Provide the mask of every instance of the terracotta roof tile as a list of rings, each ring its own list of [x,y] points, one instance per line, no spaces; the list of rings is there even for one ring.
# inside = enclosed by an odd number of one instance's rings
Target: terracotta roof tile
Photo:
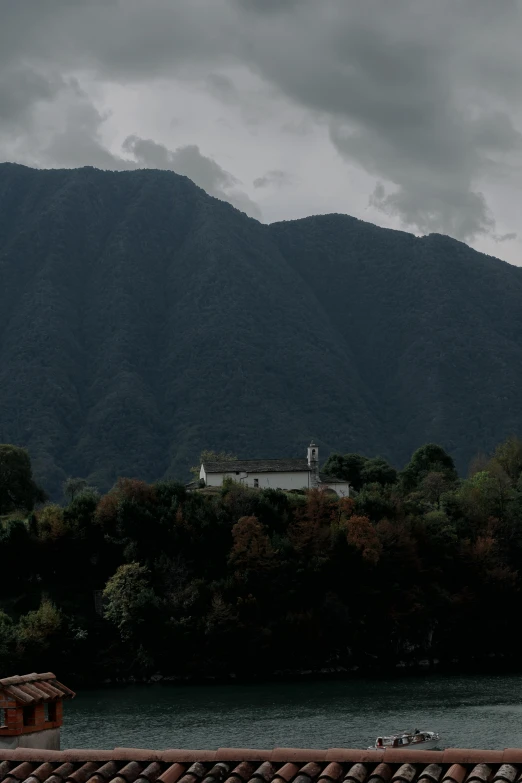
[[[517,769],[515,766],[508,764],[502,764],[497,771],[493,777],[493,781],[506,781],[506,783],[513,783],[513,782],[517,776]]]
[[[325,755],[325,761],[336,761],[340,763],[347,763],[368,762],[377,765],[384,757],[384,750],[354,750],[334,748],[327,751]]]
[[[176,762],[167,767],[167,768],[158,778],[159,783],[176,783],[183,774],[185,772],[186,766]]]
[[[253,763],[247,761],[243,761],[237,765],[233,768],[230,775],[224,783],[237,783],[242,781],[244,783],[250,779],[254,771],[255,767]]]
[[[517,749],[502,751],[484,751],[464,749],[453,749],[445,751],[413,751],[394,749],[389,751],[285,749],[265,750],[221,749],[217,751],[200,751],[178,750],[157,751],[117,747],[114,751],[82,750],[50,751],[20,748],[16,750],[0,750],[0,783],[250,783],[358,783],[468,783],[517,783],[522,780],[522,751]]]
[[[9,771],[8,776],[17,780],[24,781],[33,771],[33,766],[29,761],[25,761],[13,768]]]
[[[368,775],[368,767],[362,763],[359,762],[350,767],[345,777],[345,781],[355,781],[355,783],[364,783]]]
[[[35,768],[31,774],[26,781],[26,783],[43,783],[52,773],[54,768],[52,762],[44,762]]]
[[[386,783],[391,779],[393,773],[391,768],[389,764],[385,763],[379,763],[371,773],[370,781],[375,781],[375,783],[381,783],[379,782]]]
[[[155,783],[162,771],[161,764],[157,761],[153,761],[144,768],[141,773],[138,779],[138,783]]]
[[[230,770],[230,764],[221,761],[214,764],[213,766],[207,773],[203,780],[203,783],[220,783],[227,777]]]
[[[251,779],[254,780],[263,780],[267,783],[272,780],[275,774],[275,769],[273,765],[269,761],[265,761],[259,766],[257,768],[254,772]]]
[[[503,763],[514,764],[518,764],[522,763],[522,749],[505,749],[503,755]]]
[[[406,783],[412,783],[412,782],[416,776],[416,767],[409,763],[405,763],[400,766],[393,776],[392,781],[403,781]]]
[[[325,781],[325,782],[330,781],[334,782],[343,776],[344,771],[342,766],[337,762],[330,762],[323,770],[320,776],[320,780]]]
[[[0,697],[11,699],[22,705],[32,705],[53,700],[73,698],[76,694],[71,690],[56,680],[55,675],[51,672],[38,674],[18,675],[0,679]]]
[[[488,781],[491,776],[492,770],[487,764],[481,763],[474,767],[471,773],[468,778],[468,781],[477,781],[480,783],[488,783]]]
[[[322,770],[322,765],[313,761],[305,764],[299,771],[298,777],[295,779],[297,780],[302,777],[305,778],[305,783],[306,783],[306,779],[311,780],[315,780],[321,774]]]
[[[425,769],[423,769],[419,778],[419,783],[422,781],[426,783],[438,783],[441,778],[443,770],[441,765],[432,763],[428,765]]]
[[[53,775],[50,776],[45,783],[61,783],[72,773],[74,769],[74,765],[68,761],[64,763],[56,766]]]
[[[444,781],[452,781],[455,783],[462,783],[466,777],[467,771],[466,767],[461,764],[452,764],[447,771],[444,777]]]
[[[291,762],[288,762],[278,769],[274,780],[278,783],[282,780],[288,783],[296,776],[299,771],[299,765]]]
[[[73,782],[71,783],[86,783],[89,779],[99,767],[98,763],[94,761],[87,761],[76,770],[70,774],[66,779]]]
[[[201,780],[202,780],[206,773],[206,769],[203,763],[196,761],[187,769],[184,775],[180,780],[180,783],[196,783]]]

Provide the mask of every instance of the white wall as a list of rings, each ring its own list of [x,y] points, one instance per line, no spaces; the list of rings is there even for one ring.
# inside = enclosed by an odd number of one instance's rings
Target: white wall
[[[327,487],[336,492],[339,497],[350,497],[349,488],[350,487],[349,483],[336,483],[334,484],[323,484],[320,486]]]
[[[258,482],[259,489],[269,488],[287,490],[308,488],[310,475],[308,471],[296,472],[276,472],[270,473],[266,472],[258,473],[241,473],[237,476],[235,472],[215,474],[217,473],[207,474],[206,475],[202,467],[200,477],[204,479],[207,486],[221,486],[225,477],[230,478],[240,484],[254,488],[256,478]]]
[[[27,748],[53,750],[60,750],[60,728],[52,728],[15,736],[4,736],[0,737],[0,750],[15,749],[20,747]]]

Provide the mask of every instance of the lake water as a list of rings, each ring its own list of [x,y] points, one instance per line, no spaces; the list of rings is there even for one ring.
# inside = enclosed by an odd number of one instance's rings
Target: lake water
[[[389,680],[365,680],[249,685],[205,686],[136,686],[78,693],[75,700],[66,703],[61,747],[110,749],[119,746],[161,749],[169,748],[214,749],[221,747],[249,747],[253,748],[298,747],[322,748],[337,747],[365,748],[380,734],[396,730],[419,728],[439,731],[443,739],[440,746],[491,749],[522,746],[522,676],[439,676]]]

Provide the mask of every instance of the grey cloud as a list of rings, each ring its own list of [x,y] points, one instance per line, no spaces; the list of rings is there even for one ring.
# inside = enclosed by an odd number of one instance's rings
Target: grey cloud
[[[161,145],[149,139],[142,139],[136,136],[130,136],[125,140],[123,147],[125,151],[132,154],[138,167],[166,169],[187,176],[211,195],[226,201],[250,216],[261,220],[261,212],[258,206],[238,187],[239,181],[230,173],[226,171],[213,159],[202,154],[197,145],[189,145],[180,147],[172,151]]]
[[[234,84],[230,77],[220,73],[210,73],[207,77],[206,81],[209,91],[224,102],[237,102],[238,98],[238,94]]]
[[[472,237],[492,231],[495,223],[489,212],[483,194],[449,189],[445,190],[441,187],[430,187],[429,182],[424,185],[417,183],[411,188],[405,187],[388,194],[383,185],[379,182],[369,200],[370,205],[392,216],[398,216],[406,226],[416,229],[424,234],[433,233],[442,233],[457,237]]]
[[[43,101],[52,101],[64,85],[63,80],[58,75],[46,76],[29,66],[0,68],[0,132],[13,129],[21,123],[30,123],[30,117],[35,105]]]
[[[521,138],[506,112],[477,110],[473,105],[473,89],[480,90],[480,84],[470,83],[457,46],[464,21],[456,8],[442,1],[440,14],[434,12],[434,4],[419,0],[391,4],[370,1],[366,3],[345,5],[327,1],[316,10],[312,26],[310,10],[300,18],[295,35],[281,25],[271,27],[272,43],[268,53],[255,46],[252,55],[266,74],[298,101],[324,113],[333,143],[346,160],[358,164],[375,177],[384,178],[398,191],[384,198],[372,197],[373,205],[399,217],[405,223],[421,230],[445,231],[468,241],[493,229],[494,224],[483,195],[476,189],[481,177],[496,164],[490,156],[518,150]]]
[[[266,172],[266,174],[253,180],[253,185],[256,189],[263,188],[270,186],[281,187],[292,181],[287,172],[280,170],[271,170]]]
[[[242,10],[264,14],[281,13],[290,11],[296,8],[298,4],[307,1],[305,0],[234,0],[237,6]]]
[[[493,239],[494,238],[496,242],[501,243],[514,240],[518,237],[516,232],[510,232],[502,235],[494,235]]]
[[[175,76],[180,79],[207,78],[208,89],[223,101],[240,100],[231,81],[214,73],[219,67],[246,67],[328,126],[332,143],[344,159],[386,183],[385,191],[372,194],[372,204],[420,231],[445,231],[467,241],[483,233],[494,234],[494,221],[483,193],[485,179],[499,170],[508,154],[513,162],[521,151],[520,133],[512,112],[522,94],[521,4],[515,0],[393,0],[321,0],[176,0],[125,0],[125,12],[116,0],[28,0],[7,5],[0,34],[0,60],[15,68],[29,56],[69,71],[86,68],[101,80],[133,81]],[[209,185],[230,199],[247,200],[235,183],[223,184],[211,165],[202,164],[194,153],[148,151],[146,160],[161,159],[165,165],[188,165]]]

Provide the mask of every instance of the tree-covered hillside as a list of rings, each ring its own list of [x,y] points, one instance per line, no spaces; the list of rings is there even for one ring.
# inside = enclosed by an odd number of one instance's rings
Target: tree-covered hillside
[[[206,194],[186,178],[164,171],[109,172],[92,169],[37,171],[10,163],[0,167],[0,441],[29,447],[37,481],[55,496],[68,475],[82,476],[104,491],[122,474],[151,480],[185,475],[202,448],[230,450],[242,458],[302,455],[311,436],[315,437],[325,457],[333,450],[380,454],[400,468],[419,442],[437,441],[447,448],[464,471],[471,456],[519,429],[522,418],[522,271],[442,236],[417,237],[379,228],[345,216],[331,215],[265,226]]]
[[[383,461],[351,453],[331,455],[327,469],[351,481],[356,489],[350,499],[315,490],[298,493],[252,489],[230,481],[222,487],[190,491],[175,482],[148,483],[122,477],[105,496],[68,481],[66,505],[39,504],[28,453],[9,445],[0,446],[0,555],[3,567],[0,595],[0,677],[15,671],[58,670],[71,684],[156,676],[196,677],[272,675],[276,671],[357,670],[362,673],[414,666],[421,660],[438,660],[444,668],[457,662],[468,669],[486,663],[521,670],[522,656],[513,639],[513,623],[522,610],[522,441],[512,438],[500,444],[490,458],[475,462],[469,478],[459,480],[452,458],[436,443],[419,447],[399,475]]]

